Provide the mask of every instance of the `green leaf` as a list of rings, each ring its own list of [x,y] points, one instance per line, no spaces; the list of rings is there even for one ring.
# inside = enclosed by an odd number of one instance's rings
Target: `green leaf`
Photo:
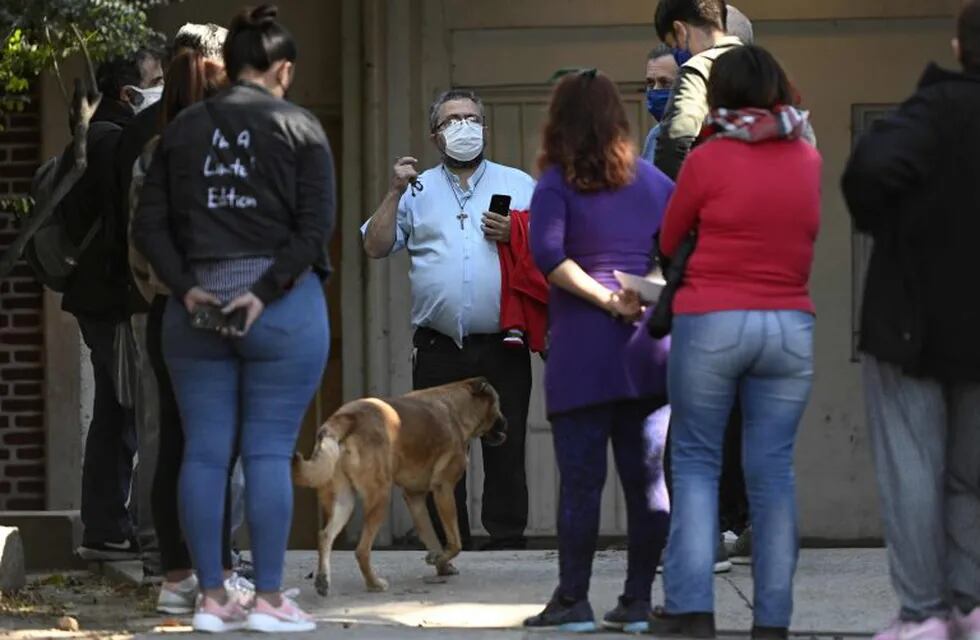
[[[0,34],[5,34],[0,45],[0,117],[23,102],[11,102],[11,98],[25,98],[34,80],[43,72],[53,70],[54,62],[64,60],[80,50],[72,28],[78,29],[95,64],[112,57],[131,54],[141,46],[152,43],[159,44],[164,37],[148,26],[146,10],[151,7],[166,4],[166,0],[0,0]],[[66,77],[65,84],[70,85],[72,80]]]

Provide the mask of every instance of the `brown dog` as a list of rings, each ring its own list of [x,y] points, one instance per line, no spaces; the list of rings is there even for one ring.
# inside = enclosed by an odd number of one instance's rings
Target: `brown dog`
[[[506,438],[506,422],[500,411],[498,394],[484,378],[476,378],[407,394],[390,400],[370,398],[346,403],[320,427],[311,459],[306,462],[297,452],[293,461],[293,474],[296,485],[317,488],[326,523],[319,535],[319,561],[315,584],[318,593],[324,597],[329,591],[331,546],[352,515],[356,491],[364,502],[364,524],[355,555],[369,591],[386,591],[388,582],[377,576],[370,564],[370,549],[386,513],[393,483],[401,487],[417,531],[428,552],[426,562],[436,567],[439,576],[457,573],[450,561],[462,550],[453,490],[467,468],[469,440],[481,436],[488,445],[501,445]],[[447,540],[445,550],[440,546],[426,507],[426,495],[431,490]]]

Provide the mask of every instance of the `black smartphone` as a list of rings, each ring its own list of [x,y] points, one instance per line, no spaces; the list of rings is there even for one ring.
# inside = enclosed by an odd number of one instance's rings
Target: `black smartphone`
[[[191,317],[191,326],[196,329],[210,331],[219,331],[226,326],[226,317],[221,308],[213,305],[198,305]]]
[[[226,325],[239,333],[244,331],[247,315],[246,309],[242,308],[238,308],[226,317]]]
[[[210,305],[199,305],[191,317],[191,324],[193,328],[201,330],[219,332],[226,328],[230,328],[240,332],[244,330],[246,318],[246,309],[237,309],[230,314],[225,314],[221,307]]]
[[[491,198],[489,209],[489,211],[503,216],[508,216],[510,212],[511,196],[499,194],[494,194]]]

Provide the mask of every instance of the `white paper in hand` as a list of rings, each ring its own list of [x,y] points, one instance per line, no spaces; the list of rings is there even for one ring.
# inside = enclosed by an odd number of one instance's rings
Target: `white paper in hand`
[[[633,291],[637,293],[644,304],[653,304],[657,302],[662,291],[666,283],[659,274],[652,276],[644,277],[622,272],[617,270],[614,275],[623,289]]]

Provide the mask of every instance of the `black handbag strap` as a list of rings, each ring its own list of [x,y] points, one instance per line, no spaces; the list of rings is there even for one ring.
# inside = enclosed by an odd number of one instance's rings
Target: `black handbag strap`
[[[649,256],[648,272],[653,270],[657,265],[661,263],[659,247],[659,243],[660,229],[652,235],[652,244]]]
[[[656,306],[648,319],[647,328],[650,335],[657,339],[661,339],[668,335],[672,329],[673,311],[673,301],[676,293],[682,283],[687,264],[696,246],[697,238],[693,232],[682,241],[669,264],[665,266],[663,274],[666,282]]]

